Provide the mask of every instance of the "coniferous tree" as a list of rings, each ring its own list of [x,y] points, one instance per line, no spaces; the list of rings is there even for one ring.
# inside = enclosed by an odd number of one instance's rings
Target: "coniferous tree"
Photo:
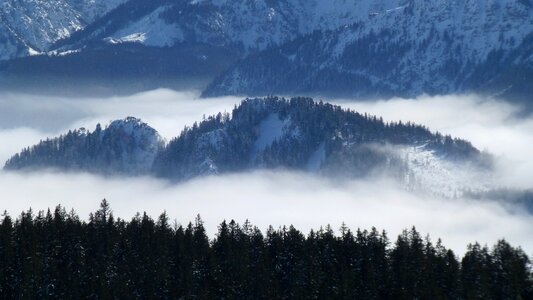
[[[530,258],[519,248],[514,248],[505,241],[499,241],[491,250],[478,244],[470,244],[460,264],[453,252],[443,246],[439,239],[434,246],[428,236],[424,240],[414,228],[399,235],[395,243],[391,245],[385,232],[380,233],[376,229],[352,231],[343,224],[338,235],[329,226],[305,235],[292,226],[275,229],[270,227],[265,235],[247,221],[241,226],[234,221],[222,222],[214,239],[210,240],[200,217],[185,227],[177,225],[170,226],[166,211],[155,220],[145,213],[136,215],[129,221],[114,218],[108,203],[104,200],[97,211],[89,216],[89,221],[83,221],[73,212],[68,213],[60,206],[46,212],[24,211],[14,222],[7,214],[3,214],[0,230],[0,299],[55,299],[59,298],[92,299],[219,299],[469,299],[530,299],[532,294],[532,275]]]

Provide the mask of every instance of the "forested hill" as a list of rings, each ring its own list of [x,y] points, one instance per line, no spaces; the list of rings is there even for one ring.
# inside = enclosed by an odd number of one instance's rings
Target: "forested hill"
[[[431,132],[423,126],[410,123],[386,123],[380,118],[348,110],[328,103],[316,102],[309,98],[293,98],[289,100],[283,98],[272,97],[261,99],[248,99],[234,109],[231,116],[220,114],[209,118],[184,130],[181,135],[169,143],[156,159],[153,171],[160,176],[176,178],[185,178],[207,173],[218,173],[260,168],[284,168],[308,171],[317,171],[330,174],[353,176],[367,175],[373,171],[380,169],[404,173],[408,167],[405,158],[404,145],[415,151],[429,151],[437,157],[451,161],[475,161],[481,157],[480,152],[466,141]]]
[[[145,174],[150,170],[155,157],[164,144],[163,140],[155,130],[138,119],[132,117],[111,122],[106,128],[102,129],[101,125],[97,124],[95,130],[91,132],[83,128],[71,131],[59,137],[42,141],[37,145],[26,148],[8,160],[5,165],[5,169],[35,169],[50,168],[64,170],[73,170],[86,171],[106,174],[119,173],[133,175]]]
[[[155,220],[146,214],[138,214],[129,221],[114,218],[108,203],[104,201],[98,211],[90,215],[88,222],[81,220],[74,212],[68,213],[59,206],[52,212],[23,212],[16,220],[4,213],[0,223],[0,294],[3,299],[276,299],[533,299],[533,286],[530,260],[523,251],[502,240],[490,249],[477,243],[469,245],[463,257],[459,258],[439,240],[432,242],[429,237],[425,238],[413,228],[402,233],[394,241],[390,241],[386,233],[373,229],[352,231],[344,225],[337,234],[330,226],[305,234],[293,227],[269,228],[265,234],[248,222],[240,225],[233,221],[221,223],[214,238],[209,238],[200,218],[186,226],[171,226],[168,215],[164,213]]]
[[[386,174],[399,179],[411,187],[417,186],[449,194],[465,188],[476,190],[483,182],[478,179],[473,187],[458,170],[486,168],[486,155],[481,153],[468,142],[432,132],[423,126],[410,123],[388,123],[377,117],[359,113],[330,104],[299,97],[290,99],[270,97],[258,99],[246,99],[230,113],[220,113],[184,129],[178,137],[172,140],[164,148],[156,131],[135,118],[113,122],[105,131],[98,128],[92,133],[84,131],[73,131],[59,138],[44,141],[12,157],[6,164],[5,169],[53,168],[88,171],[97,173],[148,174],[179,180],[187,179],[203,175],[269,169],[287,169],[350,178]]]

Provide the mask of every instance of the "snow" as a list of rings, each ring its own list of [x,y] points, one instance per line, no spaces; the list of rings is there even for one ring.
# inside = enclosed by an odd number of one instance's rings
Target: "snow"
[[[167,7],[159,7],[154,11],[139,20],[120,30],[115,33],[110,37],[106,38],[106,40],[112,43],[133,42],[137,42],[142,43],[148,46],[163,47],[173,46],[175,43],[183,40],[183,32],[174,24],[169,24],[159,16],[169,8]]]
[[[73,33],[80,30],[100,16],[108,12],[113,8],[124,2],[126,0],[2,0],[0,4],[0,60],[39,54],[48,50],[51,45],[58,40],[69,36]]]
[[[134,42],[143,43],[146,39],[146,33],[135,33],[119,38],[114,38],[108,37],[103,40],[111,44],[130,43],[136,43]]]
[[[283,135],[283,129],[286,123],[280,119],[278,113],[271,113],[260,123],[259,128],[259,132],[258,137],[254,144],[254,151],[259,152],[265,150],[269,146],[276,140],[281,138]]]
[[[291,47],[284,55],[291,61],[303,61],[306,68],[337,70],[342,73],[353,73],[380,84],[389,86],[393,89],[407,89],[414,96],[430,90],[450,92],[461,90],[462,82],[443,76],[436,76],[452,62],[460,67],[459,74],[469,74],[471,64],[484,63],[491,51],[511,51],[533,32],[533,14],[530,7],[514,0],[497,0],[489,2],[473,0],[465,1],[443,1],[439,0],[417,1],[374,1],[312,0],[295,8],[291,13],[300,29],[299,34],[305,34],[317,29],[338,29],[325,35],[318,45],[313,46],[316,52],[309,55],[308,47]],[[372,67],[346,70],[341,58],[354,54],[346,51],[347,47],[372,33],[378,34],[387,31],[390,36],[375,43],[373,47],[386,49],[395,43],[404,44],[408,47],[398,60],[397,67],[391,67],[387,77]],[[261,82],[259,78],[248,78],[248,80],[238,80],[244,72],[237,66],[222,79],[218,90],[233,94],[246,94]],[[275,35],[271,40],[290,40],[292,35],[281,36],[286,33],[273,31],[263,33],[264,36]],[[315,62],[304,60],[309,56],[318,58]],[[350,24],[357,24],[357,26],[346,26]],[[314,74],[308,74],[311,79]]]
[[[313,153],[309,159],[307,164],[306,169],[313,172],[319,171],[326,158],[325,144],[323,141],[319,146]]]
[[[277,113],[271,113],[259,124],[258,129],[258,136],[253,145],[251,157],[251,161],[253,162],[259,153],[263,151],[273,143],[274,141],[279,140],[284,136],[289,133],[288,129],[291,123],[289,119],[281,120]]]
[[[221,129],[216,129],[216,130],[208,132],[204,134],[200,137],[198,142],[198,146],[200,150],[204,148],[206,146],[210,146],[217,150],[222,148],[223,142],[226,136],[225,130]]]
[[[205,176],[208,175],[215,175],[219,173],[218,168],[214,162],[208,157],[200,164],[199,169],[199,175]]]
[[[128,117],[122,120],[116,120],[112,122],[105,131],[113,130],[115,132],[120,132],[122,133],[114,138],[119,138],[120,149],[126,152],[122,156],[122,163],[125,168],[125,171],[130,174],[137,174],[150,169],[160,148],[163,144],[163,140],[156,130],[144,123],[139,119],[132,117]],[[133,148],[129,147],[122,138],[130,137],[133,138]],[[106,134],[103,130],[102,134]]]
[[[60,51],[56,50],[46,52],[47,55],[50,56],[66,56],[71,54],[78,53],[82,51],[81,49],[75,49],[73,50]]]
[[[42,53],[33,49],[34,48],[28,47],[28,55],[30,56],[34,56],[41,55]]]
[[[398,150],[405,159],[408,167],[408,173],[405,174],[404,183],[407,189],[427,192],[433,195],[451,198],[460,197],[466,192],[486,192],[493,186],[489,172],[485,172],[471,163],[465,162],[461,164],[449,161],[442,157],[439,157],[434,151],[426,149],[425,145],[418,146],[404,147]]]

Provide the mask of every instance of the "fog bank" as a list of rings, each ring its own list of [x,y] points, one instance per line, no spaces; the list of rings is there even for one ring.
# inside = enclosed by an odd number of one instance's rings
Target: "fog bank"
[[[1,171],[0,176],[0,208],[16,215],[30,207],[40,210],[60,204],[75,209],[83,218],[96,209],[103,198],[109,199],[116,216],[129,219],[137,212],[146,211],[154,217],[165,210],[180,222],[192,221],[197,214],[201,214],[211,235],[222,220],[234,219],[241,223],[248,219],[263,230],[269,225],[279,226],[292,224],[304,231],[328,224],[338,229],[343,221],[353,229],[359,227],[369,229],[373,226],[389,231],[392,240],[403,229],[415,226],[423,233],[429,233],[434,240],[441,237],[446,245],[461,253],[469,242],[493,243],[500,238],[505,238],[515,245],[522,245],[528,253],[533,253],[533,218],[525,213],[511,212],[492,202],[483,203],[466,199],[441,199],[409,193],[387,180],[337,182],[305,174],[281,171],[259,172],[202,178],[179,184],[151,178],[107,178],[86,174],[65,174],[49,172],[29,173],[8,173]],[[201,120],[203,116],[231,110],[242,99],[233,97],[200,100],[197,93],[179,93],[167,90],[156,90],[126,97],[69,99],[8,94],[0,95],[0,160],[2,164],[13,154],[47,137],[53,137],[72,129],[83,127],[93,130],[98,122],[104,125],[115,119],[131,116],[139,117],[157,130],[168,140],[178,135],[184,126]],[[503,186],[518,188],[533,188],[533,157],[529,154],[533,146],[533,117],[521,114],[521,108],[503,102],[484,99],[474,95],[461,96],[427,97],[370,102],[341,99],[332,101],[340,105],[383,117],[385,121],[413,121],[427,126],[432,130],[469,140],[479,149],[495,154],[497,164],[496,181]]]

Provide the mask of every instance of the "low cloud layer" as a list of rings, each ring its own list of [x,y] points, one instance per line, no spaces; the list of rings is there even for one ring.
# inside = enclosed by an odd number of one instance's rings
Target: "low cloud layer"
[[[0,197],[11,212],[17,213],[30,207],[42,209],[61,204],[69,209],[74,208],[83,218],[96,209],[101,199],[105,198],[109,200],[116,215],[129,220],[137,211],[145,211],[154,217],[166,210],[171,217],[185,223],[194,219],[197,214],[201,214],[211,235],[220,221],[234,219],[241,223],[248,219],[264,231],[268,225],[279,226],[292,224],[305,232],[323,225],[329,224],[338,229],[343,221],[351,228],[370,228],[374,226],[388,231],[393,239],[403,229],[416,226],[419,231],[430,234],[435,241],[440,236],[446,245],[458,252],[463,252],[467,244],[475,241],[492,244],[499,238],[505,238],[515,245],[520,245],[528,251],[533,250],[533,242],[529,237],[533,236],[533,216],[512,214],[495,203],[484,203],[465,200],[447,200],[433,199],[408,193],[387,181],[370,182],[364,181],[350,181],[338,184],[325,179],[303,174],[283,172],[258,172],[242,174],[203,178],[178,185],[150,178],[108,179],[86,174],[57,174],[51,173],[27,174],[5,173],[0,175],[0,182],[10,188],[0,191]]]
[[[497,181],[506,187],[523,188],[533,188],[533,158],[530,153],[533,146],[533,116],[523,114],[523,109],[505,102],[487,99],[474,95],[458,96],[422,97],[415,99],[395,99],[387,101],[367,102],[361,102],[346,100],[338,100],[333,102],[345,107],[349,107],[355,110],[381,116],[386,120],[401,121],[405,122],[410,121],[428,126],[432,130],[468,140],[480,150],[489,152],[496,157],[497,169]]]
[[[522,245],[529,253],[533,253],[533,218],[525,213],[511,212],[492,202],[482,203],[465,199],[451,200],[434,199],[406,192],[387,181],[372,182],[364,181],[335,182],[305,174],[285,172],[261,172],[202,178],[178,185],[151,178],[105,178],[88,174],[32,173],[12,173],[0,172],[0,208],[15,215],[32,206],[35,211],[60,204],[75,209],[83,218],[96,209],[100,200],[105,197],[109,200],[116,215],[129,220],[136,211],[147,211],[155,217],[164,210],[181,222],[192,221],[197,213],[201,214],[212,234],[222,219],[235,219],[242,223],[246,218],[263,229],[270,224],[276,226],[293,224],[304,231],[328,224],[338,228],[343,221],[352,228],[368,228],[372,226],[389,231],[392,239],[402,229],[415,225],[420,231],[431,234],[433,239],[441,237],[446,245],[461,253],[469,242],[477,241],[491,244],[504,237],[514,244]],[[199,99],[195,93],[177,93],[166,90],[158,90],[126,97],[99,99],[67,99],[18,95],[0,95],[0,162],[4,161],[23,147],[37,143],[41,139],[55,136],[72,128],[86,127],[92,130],[97,123],[108,124],[111,120],[131,116],[139,117],[156,129],[167,139],[177,136],[184,126],[221,111],[230,111],[241,98]],[[470,140],[478,148],[495,154],[498,162],[498,180],[505,186],[521,188],[533,188],[533,158],[529,154],[533,146],[533,117],[520,115],[520,108],[502,102],[490,101],[474,96],[448,96],[444,97],[423,97],[413,100],[398,99],[374,102],[360,102],[349,100],[334,100],[337,104],[380,116],[389,121],[412,121],[426,125],[432,130]]]

